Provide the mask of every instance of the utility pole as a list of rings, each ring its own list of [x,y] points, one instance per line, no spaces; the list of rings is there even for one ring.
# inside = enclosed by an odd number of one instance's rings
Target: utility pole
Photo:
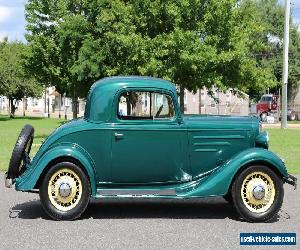
[[[288,127],[287,122],[287,94],[288,74],[288,58],[289,38],[289,29],[290,9],[290,0],[285,0],[285,18],[284,35],[284,39],[283,44],[284,42],[283,57],[283,66],[282,87],[282,103],[281,124],[281,128],[285,129]]]

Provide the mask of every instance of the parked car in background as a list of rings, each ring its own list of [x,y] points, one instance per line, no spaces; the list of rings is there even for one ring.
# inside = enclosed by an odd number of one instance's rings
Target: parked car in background
[[[29,155],[34,133],[33,126],[27,125],[23,128],[12,153],[8,171],[5,178],[5,186],[10,187],[14,184],[17,191],[39,192],[42,205],[49,216],[57,220],[71,220],[80,217],[88,205],[90,197],[101,199],[142,198],[163,199],[168,198],[181,199],[220,196],[233,204],[239,214],[246,220],[255,222],[266,221],[274,217],[282,206],[284,192],[283,184],[288,183],[296,187],[296,178],[288,174],[284,161],[268,149],[269,138],[267,133],[262,131],[260,120],[254,116],[183,115],[180,111],[175,85],[165,80],[148,77],[113,77],[100,80],[92,86],[87,99],[84,118],[71,121],[57,128],[44,142],[32,160]]]

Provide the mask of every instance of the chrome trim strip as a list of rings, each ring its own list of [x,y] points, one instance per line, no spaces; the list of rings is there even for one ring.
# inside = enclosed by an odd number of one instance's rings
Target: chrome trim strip
[[[199,142],[201,143],[196,142],[198,143],[193,143],[194,146],[230,146],[231,144],[232,143],[226,142]]]
[[[174,189],[156,190],[132,190],[126,189],[128,190],[120,189],[98,189],[97,191],[97,195],[106,196],[148,196],[172,196],[176,195],[176,191]]]
[[[216,136],[194,136],[191,138],[196,139],[243,139],[246,137],[242,135],[218,135]]]

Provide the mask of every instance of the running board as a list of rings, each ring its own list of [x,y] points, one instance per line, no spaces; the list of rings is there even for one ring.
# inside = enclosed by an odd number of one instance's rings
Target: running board
[[[133,189],[135,190],[129,189],[97,189],[97,197],[112,197],[116,196],[121,197],[139,197],[158,196],[176,196],[176,191],[173,189],[166,189],[162,190],[154,189],[143,190],[139,190]]]

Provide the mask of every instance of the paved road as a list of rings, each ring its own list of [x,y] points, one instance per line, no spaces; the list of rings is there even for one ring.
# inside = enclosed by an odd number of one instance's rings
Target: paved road
[[[63,222],[51,221],[45,214],[41,206],[38,195],[18,192],[13,189],[6,189],[3,185],[3,174],[0,172],[0,249],[134,249],[232,249],[239,248],[239,232],[296,232],[299,247],[300,223],[300,189],[294,191],[291,186],[285,185],[285,194],[284,203],[279,215],[275,220],[269,223],[248,223],[240,220],[233,208],[221,198],[215,198],[183,201],[165,200],[158,201],[154,200],[92,201],[82,219],[71,222]],[[257,249],[257,247],[248,246],[248,249]],[[284,249],[277,246],[276,249]]]

